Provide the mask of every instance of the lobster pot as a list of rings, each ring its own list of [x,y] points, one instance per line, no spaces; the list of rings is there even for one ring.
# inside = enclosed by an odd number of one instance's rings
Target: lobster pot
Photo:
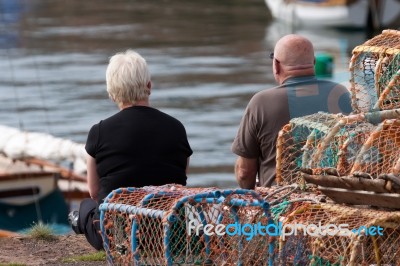
[[[343,118],[325,135],[318,146],[306,144],[305,150],[308,151],[303,153],[303,168],[311,168],[317,175],[319,171],[323,172],[324,168],[336,169],[336,174],[341,176],[349,174],[350,170],[354,163],[357,154],[373,129],[375,128],[373,124],[364,121],[363,116],[357,115]]]
[[[280,238],[279,265],[397,265],[400,260],[400,212],[394,211],[386,211],[352,207],[330,204],[304,204],[299,206],[282,222],[282,231],[287,230],[283,238],[283,232]]]
[[[360,150],[356,157],[356,159],[350,173],[358,175],[360,174],[366,174],[371,178],[376,179],[382,174],[387,174],[392,172],[394,167],[400,156],[400,119],[386,119],[385,121],[378,125],[370,135]]]
[[[132,248],[136,249],[139,244],[136,238],[140,237],[137,231],[137,221],[142,216],[136,213],[137,208],[141,207],[140,212],[146,212],[153,217],[149,220],[150,226],[153,225],[153,232],[152,237],[161,237],[163,234],[163,228],[158,225],[157,217],[159,217],[159,213],[153,211],[149,207],[156,202],[163,203],[158,209],[167,210],[173,203],[173,199],[182,195],[179,190],[180,186],[164,186],[159,188],[155,187],[133,188],[122,188],[114,191],[108,195],[104,202],[100,207],[101,213],[101,223],[102,235],[105,249],[107,253],[107,257],[110,264],[123,265],[133,265],[133,252]],[[164,197],[158,192],[161,191],[168,191],[168,197]],[[152,241],[151,237],[142,241]],[[108,211],[104,211],[105,206],[109,208]],[[147,230],[143,226],[141,230]],[[132,232],[132,226],[135,227]],[[149,243],[156,245],[157,243]],[[157,249],[155,245],[153,249]]]
[[[341,116],[319,112],[321,113],[318,113],[302,117],[292,119],[289,123],[282,128],[278,135],[276,149],[276,180],[278,184],[283,185],[295,183],[299,181],[299,170],[302,166],[303,154],[303,148],[307,141],[309,147],[315,147],[319,142],[329,131],[336,123]]]
[[[386,119],[376,126],[368,133],[362,132],[359,138],[364,141],[357,141],[354,146],[356,150],[351,152],[351,156],[340,154],[336,172],[328,171],[328,169],[318,168],[311,171],[303,169],[302,177],[308,183],[318,185],[318,190],[336,202],[349,204],[366,205],[396,209],[400,209],[400,180],[399,176],[400,170],[400,119]],[[320,151],[325,149],[329,145],[321,145]],[[384,110],[382,114],[397,113]],[[342,145],[340,152],[345,151],[346,147]],[[347,160],[355,157],[355,159]]]
[[[392,30],[384,30],[382,33],[367,41],[362,45],[355,47],[352,52],[352,57],[350,61],[351,83],[352,102],[353,110],[357,113],[366,112],[374,110],[386,110],[400,107],[399,96],[400,90],[399,83],[400,45],[400,31]]]
[[[387,110],[351,115],[342,117],[329,131],[320,141],[318,145],[314,145],[311,135],[303,148],[302,169],[309,169],[308,172],[318,175],[323,174],[328,174],[338,176],[342,176],[349,175],[359,152],[366,142],[370,135],[381,122],[387,119],[394,119],[400,117],[400,109]]]
[[[272,265],[274,254],[274,240],[268,236],[257,234],[254,225],[259,223],[265,225],[273,223],[270,213],[269,206],[258,193],[250,190],[224,190],[197,188],[187,188],[178,186],[170,186],[120,189],[112,192],[100,207],[101,213],[101,227],[104,244],[109,264],[126,265]]]

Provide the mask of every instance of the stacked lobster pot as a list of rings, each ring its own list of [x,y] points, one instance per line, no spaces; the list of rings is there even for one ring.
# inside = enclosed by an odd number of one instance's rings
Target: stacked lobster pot
[[[319,185],[319,190],[339,203],[350,203],[400,209],[400,126],[400,78],[400,31],[390,30],[384,30],[381,34],[354,48],[352,58],[350,62],[352,103],[354,110],[354,115],[343,117],[321,141],[313,151],[303,161],[303,177],[307,182]]]

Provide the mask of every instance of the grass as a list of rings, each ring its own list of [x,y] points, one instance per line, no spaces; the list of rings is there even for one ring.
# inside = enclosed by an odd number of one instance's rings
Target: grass
[[[62,260],[63,263],[68,263],[82,261],[80,262],[85,261],[87,262],[92,261],[105,261],[106,259],[106,254],[104,251],[100,251],[95,253],[85,255],[69,257]]]
[[[9,263],[3,264],[5,263],[0,263],[0,266],[26,266],[26,264],[14,263]]]
[[[53,229],[49,226],[40,222],[37,224],[35,224],[28,230],[27,235],[31,237],[31,238],[43,240],[54,240],[56,237],[54,232]]]

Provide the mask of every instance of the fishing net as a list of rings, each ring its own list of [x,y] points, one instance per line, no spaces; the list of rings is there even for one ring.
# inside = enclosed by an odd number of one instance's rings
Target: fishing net
[[[268,205],[259,194],[249,190],[219,190],[212,188],[187,188],[176,185],[170,185],[159,187],[129,188],[116,190],[111,193],[100,207],[102,224],[101,226],[104,245],[110,264],[126,265],[264,265],[272,263],[274,252],[274,238],[257,234],[253,225],[259,223],[265,225],[273,224]],[[216,234],[217,230],[225,232],[225,227],[220,227],[231,224],[245,226],[243,228],[232,226],[222,235]]]
[[[392,30],[384,30],[382,33],[367,41],[363,44],[354,48],[352,52],[352,57],[350,61],[351,83],[352,100],[353,110],[358,113],[367,112],[374,110],[386,110],[400,107],[400,81],[399,79],[400,71],[399,67],[400,63],[400,31]]]
[[[400,212],[351,207],[334,204],[315,204],[305,203],[296,207],[283,221],[282,229],[285,233],[285,237],[280,237],[279,244],[279,265],[397,265],[400,260]]]
[[[293,209],[298,203],[308,202],[317,203],[326,201],[326,197],[323,195],[319,195],[310,190],[306,191],[297,184],[293,184],[289,185],[282,186],[264,187],[256,187],[255,191],[266,201],[269,203],[271,215],[275,222],[278,223],[280,218],[288,213],[290,213]]]
[[[342,119],[334,125],[319,143],[319,145],[306,145],[303,159],[303,168],[311,168],[315,172],[324,169],[330,169],[334,172],[337,171],[337,175],[344,175],[349,172],[358,151],[363,144],[370,132],[375,127],[371,124],[362,120],[359,116],[349,116]]]
[[[307,144],[307,148],[315,147],[324,135],[325,136],[336,123],[340,117],[340,115],[335,115],[321,112],[318,113],[298,118],[291,119],[289,123],[282,128],[278,135],[276,149],[276,180],[278,184],[285,185],[295,183],[299,181],[299,170],[302,166],[303,162],[303,147]]]
[[[340,120],[319,144],[310,161],[311,168],[303,167],[301,176],[306,182],[319,186],[317,189],[339,203],[367,205],[400,209],[400,148],[400,120],[392,117],[399,117],[399,109],[363,114],[349,116]],[[383,119],[381,123],[374,125],[367,121]]]
[[[281,178],[278,183],[282,185],[291,184],[299,184],[310,191],[323,193],[333,200],[340,203],[358,204],[400,209],[400,199],[397,195],[400,191],[400,136],[400,109],[393,109],[346,116],[319,113],[291,120],[280,133],[277,143],[277,177]],[[317,185],[318,187],[308,185],[310,184]],[[388,195],[384,193],[397,193]]]
[[[187,188],[177,185],[169,185],[160,187],[124,188],[113,191],[101,206],[101,229],[109,265],[374,265],[395,265],[400,259],[400,212],[396,211],[375,210],[370,208],[352,207],[329,203],[323,203],[324,197],[317,193],[304,191],[295,184],[284,186],[276,186],[269,188],[258,188],[254,191],[246,190],[220,190],[213,188]],[[236,225],[222,234],[216,234],[218,225]],[[274,225],[275,231],[259,231],[255,226],[264,225]]]
[[[350,174],[352,168],[361,149],[368,139],[370,135],[376,128],[378,123],[387,119],[396,118],[400,117],[400,109],[390,110],[345,116],[338,121],[321,140],[318,145],[311,145],[307,142],[304,148],[302,169],[310,168],[314,174],[321,174],[327,172],[336,176],[342,176]]]
[[[355,162],[351,170],[351,174],[365,174],[374,179],[383,174],[391,173],[400,155],[400,120],[396,119],[387,119],[376,127],[364,144],[357,155]]]

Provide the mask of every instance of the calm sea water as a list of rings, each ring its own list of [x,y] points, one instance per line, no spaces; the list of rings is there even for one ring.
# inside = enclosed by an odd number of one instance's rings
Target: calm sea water
[[[234,187],[233,165],[236,158],[229,149],[248,101],[254,93],[274,85],[270,61],[267,56],[277,39],[288,33],[295,32],[308,36],[314,43],[317,51],[331,52],[334,56],[336,68],[345,73],[349,54],[353,47],[364,42],[367,38],[363,31],[302,30],[280,24],[271,20],[268,10],[263,0],[204,0],[200,1],[156,0],[79,1],[75,0],[0,0],[0,123],[27,130],[44,132],[83,143],[92,124],[117,112],[116,106],[108,99],[105,89],[105,71],[108,59],[116,52],[130,48],[140,52],[147,60],[152,73],[153,89],[151,105],[176,117],[185,125],[194,154],[191,159],[189,186],[209,186]],[[340,79],[346,82],[346,75]]]

